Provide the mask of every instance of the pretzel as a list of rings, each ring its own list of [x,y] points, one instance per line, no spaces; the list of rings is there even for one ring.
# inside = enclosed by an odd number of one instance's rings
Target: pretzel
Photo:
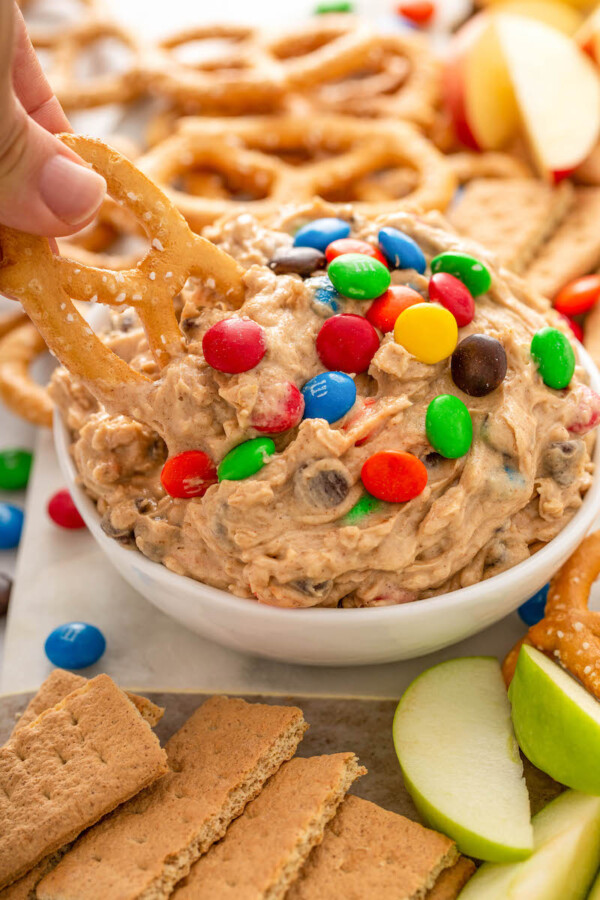
[[[32,324],[26,320],[0,338],[0,395],[6,407],[16,415],[37,426],[50,427],[52,422],[52,403],[45,388],[37,383],[30,374],[30,365],[47,350],[45,342]]]
[[[53,254],[46,239],[1,227],[0,291],[19,300],[54,354],[73,374],[81,378],[102,402],[111,402],[113,408],[126,401],[124,387],[148,384],[150,380],[117,356],[98,338],[77,310],[71,299],[96,300],[111,306],[133,306],[144,327],[150,349],[160,369],[183,352],[183,340],[174,311],[173,299],[182,289],[189,276],[198,276],[200,289],[239,308],[244,298],[243,269],[230,257],[208,241],[192,233],[183,218],[159,190],[128,160],[98,140],[66,134],[60,138],[105,177],[110,195],[133,213],[151,241],[151,248],[136,268],[119,272],[92,268]]]
[[[514,674],[521,645],[527,643],[552,656],[566,669],[579,679],[590,692],[600,699],[600,613],[588,609],[590,589],[600,573],[600,530],[587,537],[552,579],[545,608],[544,618],[530,629],[525,637],[508,654],[503,665],[504,678],[508,686]]]
[[[259,217],[270,216],[284,204],[310,201],[316,195],[335,202],[355,201],[352,185],[381,169],[408,168],[417,173],[417,183],[407,196],[372,202],[357,199],[355,209],[368,215],[378,215],[402,209],[412,211],[445,208],[453,194],[456,182],[442,155],[408,123],[357,119],[328,115],[311,117],[309,129],[305,120],[296,116],[254,117],[231,119],[208,119],[190,117],[180,121],[177,132],[153,148],[139,160],[139,167],[161,187],[186,218],[193,229],[199,230],[222,216],[244,208]],[[172,187],[173,180],[197,169],[220,173],[233,194],[238,190],[255,195],[257,199],[244,199],[241,203],[231,198],[200,197]],[[291,153],[317,156],[299,165],[292,165],[284,158]]]
[[[89,22],[100,16],[103,10],[103,3],[99,0],[78,0],[78,10],[61,9],[60,0],[49,0],[42,4],[39,16],[34,14],[33,20],[28,14],[32,7],[36,6],[35,0],[17,0],[18,4],[23,12],[25,19],[29,36],[34,46],[46,48],[51,47],[60,40],[65,29],[77,25]],[[68,16],[68,12],[75,12],[76,17]]]

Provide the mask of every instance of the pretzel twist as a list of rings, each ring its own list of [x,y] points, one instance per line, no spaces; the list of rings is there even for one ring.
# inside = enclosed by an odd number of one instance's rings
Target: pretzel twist
[[[30,367],[34,361],[46,351],[46,344],[33,325],[22,316],[23,321],[0,338],[0,396],[7,408],[16,415],[37,426],[50,427],[52,420],[52,403],[45,387],[37,383],[30,374]]]

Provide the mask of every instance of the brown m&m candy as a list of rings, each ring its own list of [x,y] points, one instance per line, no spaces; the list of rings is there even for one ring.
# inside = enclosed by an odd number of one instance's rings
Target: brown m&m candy
[[[451,371],[453,380],[457,387],[470,396],[479,397],[487,395],[496,389],[504,380],[507,370],[507,362],[506,353],[502,344],[496,339],[484,334],[475,334],[467,337],[459,343],[452,355],[451,364]]]
[[[319,270],[327,268],[326,255],[319,250],[312,247],[299,246],[281,248],[276,251],[268,265],[276,275],[287,274],[297,274],[301,276],[308,276]]]

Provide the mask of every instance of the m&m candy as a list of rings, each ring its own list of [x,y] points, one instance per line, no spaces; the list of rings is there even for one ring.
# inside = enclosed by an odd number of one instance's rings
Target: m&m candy
[[[400,344],[412,355],[422,362],[429,364],[434,364],[449,357],[456,347],[458,332],[456,319],[450,312],[442,307],[427,303],[421,303],[410,307],[400,314],[394,326],[394,336],[396,343]]]
[[[600,274],[594,274],[574,280],[563,287],[557,295],[554,301],[554,306],[557,311],[566,316],[573,316],[587,313],[597,304],[600,298]]]
[[[423,302],[423,298],[418,292],[407,286],[396,286],[392,285],[385,293],[373,301],[366,313],[366,317],[372,325],[384,333],[393,331],[395,323],[399,315],[407,308]]]
[[[203,352],[207,363],[216,370],[230,374],[235,374],[247,371],[255,367],[262,359],[266,350],[266,344],[262,327],[251,319],[239,316],[234,316],[216,323],[205,334],[202,341]]]
[[[52,664],[62,669],[81,669],[92,665],[98,661],[104,653],[106,648],[106,641],[103,634],[96,626],[81,622],[71,622],[57,627],[47,637],[44,648],[46,655]]]
[[[18,546],[21,536],[24,520],[24,515],[22,509],[10,504],[0,502],[0,550],[14,549]]]
[[[315,376],[306,383],[302,389],[302,393],[305,403],[304,418],[321,418],[330,423],[334,423],[343,417],[352,407],[356,400],[356,387],[352,378],[347,374],[332,371]]]
[[[345,297],[360,300],[374,299],[384,293],[390,285],[391,277],[388,267],[372,257],[362,254],[350,253],[336,257],[330,264],[328,268],[328,275],[336,290]]]
[[[361,479],[366,490],[373,496],[378,499],[394,503],[407,502],[421,494],[427,483],[427,470],[424,464],[416,457],[410,453],[395,451],[381,451],[369,457],[363,465],[361,472]]]
[[[380,342],[376,331],[372,324],[363,316],[352,314],[343,314],[327,319],[322,326],[316,340],[316,349],[321,361],[326,368],[347,373],[360,373],[367,370],[374,355],[379,348]]]
[[[473,297],[465,284],[454,276],[445,272],[440,272],[433,275],[429,283],[429,295],[432,301],[438,302],[454,316],[459,327],[463,327],[469,324],[473,320],[475,313],[475,305]]]
[[[561,314],[562,318],[569,328],[574,337],[581,343],[583,343],[584,337],[584,330],[581,324],[575,319],[569,316]]]
[[[324,253],[329,244],[336,240],[348,237],[350,233],[350,225],[345,221],[341,219],[332,217],[327,217],[314,220],[302,227],[296,232],[293,243],[295,247],[312,247]]]
[[[0,452],[0,489],[8,491],[20,490],[26,487],[28,482],[32,463],[32,456],[31,452],[21,449],[7,449]]]
[[[55,493],[48,502],[47,510],[50,518],[57,525],[68,530],[76,530],[86,528],[85,523],[77,509],[68,490],[64,489]]]
[[[320,315],[324,317],[338,312],[342,298],[336,290],[330,280],[328,276],[318,276],[307,280],[306,284],[312,292],[313,309]]]
[[[302,276],[308,276],[320,269],[324,269],[326,265],[326,259],[324,254],[315,248],[298,246],[281,248],[275,252],[268,265],[277,275],[284,274],[298,274]]]
[[[410,2],[400,3],[397,7],[397,14],[419,26],[423,26],[429,23],[433,17],[435,12],[435,4],[429,0],[410,0]]]
[[[507,358],[503,345],[496,339],[484,334],[475,334],[469,336],[461,341],[452,355],[451,366],[451,373],[454,382],[459,389],[470,396],[479,397],[487,395],[497,388],[505,378],[507,370]]]
[[[465,404],[458,398],[453,395],[439,395],[429,403],[426,414],[426,432],[428,440],[436,451],[445,458],[454,459],[465,455],[471,447],[473,436],[473,428],[470,414]]]
[[[351,13],[353,10],[353,4],[347,0],[325,0],[322,2],[318,3],[314,10],[315,15],[324,15],[344,13]]]
[[[224,458],[218,468],[218,481],[229,480],[242,480],[252,476],[262,469],[270,456],[275,453],[275,445],[270,438],[261,437],[249,440],[232,449]]]
[[[446,251],[433,258],[431,262],[432,273],[445,272],[454,276],[466,285],[471,294],[475,297],[487,292],[491,286],[491,275],[486,266],[479,260],[466,253],[455,251]]]
[[[543,381],[548,387],[559,390],[568,387],[575,370],[576,361],[574,351],[568,338],[559,330],[549,327],[545,327],[536,333],[531,342],[531,354],[536,363]]]
[[[217,482],[217,470],[211,458],[204,451],[192,450],[183,452],[169,458],[165,463],[160,477],[163,488],[171,497],[186,499],[203,496],[211,485]]]
[[[339,240],[333,241],[327,248],[325,252],[326,259],[329,262],[341,255],[352,253],[370,256],[376,259],[387,266],[387,262],[378,248],[366,241],[349,238],[345,238]]]
[[[304,410],[304,400],[296,385],[291,382],[284,382],[269,386],[268,392],[260,393],[252,411],[251,426],[259,432],[274,434],[283,432],[298,425],[302,418]]]
[[[361,521],[381,507],[381,501],[375,497],[368,494],[364,494],[343,518],[343,525],[356,525]]]
[[[420,274],[425,273],[426,263],[425,257],[419,246],[414,240],[397,229],[390,227],[386,227],[379,230],[378,239],[379,245],[390,266],[399,269],[414,269]]]
[[[545,608],[550,585],[548,583],[535,594],[522,604],[517,610],[520,617],[525,624],[530,627],[538,623],[544,616]]]

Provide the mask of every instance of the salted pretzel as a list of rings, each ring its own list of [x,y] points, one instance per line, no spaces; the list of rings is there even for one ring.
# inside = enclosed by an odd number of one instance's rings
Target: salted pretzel
[[[441,154],[408,123],[379,120],[357,120],[347,116],[311,116],[310,125],[297,116],[253,117],[230,119],[208,119],[192,117],[181,120],[176,133],[153,148],[139,160],[139,167],[161,187],[186,218],[193,229],[199,230],[222,216],[244,208],[260,217],[272,215],[282,204],[307,202],[317,195],[331,202],[354,202],[357,210],[371,216],[400,209],[417,210],[444,209],[452,197],[456,180]],[[374,172],[399,168],[416,172],[416,183],[405,197],[369,202],[354,194],[353,186]],[[194,171],[218,173],[229,190],[229,197],[199,196],[173,186],[178,180],[180,185]]]
[[[110,195],[134,214],[151,242],[150,250],[134,269],[117,272],[92,268],[53,254],[46,239],[0,226],[0,291],[19,300],[52,352],[74,374],[82,379],[100,400],[111,403],[113,408],[125,405],[126,386],[139,386],[149,382],[146,376],[130,367],[100,340],[77,310],[71,298],[101,302],[110,306],[132,306],[143,324],[150,351],[161,369],[185,350],[175,313],[173,300],[190,276],[197,276],[199,289],[211,300],[220,299],[238,308],[244,300],[243,269],[233,259],[208,241],[192,233],[184,219],[161,192],[128,160],[98,140],[66,134],[60,138],[105,177]]]
[[[45,342],[33,325],[23,317],[23,321],[0,338],[0,397],[8,409],[16,415],[37,426],[50,427],[52,420],[52,403],[45,387],[37,383],[31,375],[30,367],[47,349]]]
[[[29,36],[34,46],[47,48],[52,46],[60,40],[65,30],[77,25],[82,25],[102,17],[104,12],[104,5],[101,0],[68,0],[62,3],[58,0],[48,0],[41,2],[34,0],[16,0],[24,15]]]
[[[592,585],[600,573],[600,530],[584,540],[551,581],[543,619],[529,630],[526,636],[508,654],[503,665],[503,673],[507,685],[512,680],[521,646],[525,642],[552,656],[565,668],[578,678],[590,692],[600,699],[600,613],[588,609],[589,596]]]

